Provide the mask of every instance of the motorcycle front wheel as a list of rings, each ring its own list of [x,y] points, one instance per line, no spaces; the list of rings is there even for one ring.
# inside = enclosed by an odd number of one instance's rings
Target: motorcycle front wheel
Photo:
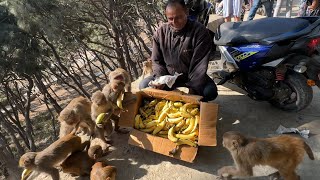
[[[288,95],[289,99],[285,101],[280,103],[279,101],[273,100],[269,101],[272,105],[280,109],[287,111],[299,111],[305,108],[311,103],[313,96],[313,92],[312,87],[311,87],[307,84],[307,80],[305,76],[299,73],[293,71],[289,71],[287,75],[285,80],[284,81],[285,84],[289,86],[291,90],[291,94]]]

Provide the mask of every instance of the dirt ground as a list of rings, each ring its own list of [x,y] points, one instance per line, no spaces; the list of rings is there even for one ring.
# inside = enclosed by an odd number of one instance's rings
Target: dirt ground
[[[222,86],[218,86],[219,90],[219,97],[213,102],[219,104],[219,110],[217,128],[217,133],[218,147],[200,147],[194,163],[188,163],[132,146],[127,144],[129,134],[112,134],[111,138],[114,142],[112,152],[104,159],[111,165],[116,166],[118,170],[117,179],[122,180],[138,179],[145,180],[164,180],[168,179],[185,180],[211,180],[218,179],[216,173],[219,168],[225,165],[232,165],[232,160],[229,154],[221,145],[221,135],[225,132],[231,130],[236,130],[253,136],[262,137],[267,137],[274,134],[279,125],[287,127],[298,127],[304,125],[306,128],[311,130],[311,137],[306,140],[313,150],[316,160],[312,161],[306,158],[296,171],[300,174],[302,180],[318,180],[320,177],[319,167],[320,163],[320,129],[320,94],[318,88],[314,88],[314,98],[310,106],[301,112],[294,112],[288,113],[274,108],[266,102],[258,102],[252,100],[241,92],[237,87],[229,84]],[[265,176],[275,171],[269,167],[260,166],[255,168],[254,172],[257,177],[249,179],[269,179]],[[90,177],[72,177],[67,174],[61,173],[62,180],[71,180],[75,179],[82,180],[86,180]],[[29,179],[43,180],[51,178],[43,174],[35,175]]]

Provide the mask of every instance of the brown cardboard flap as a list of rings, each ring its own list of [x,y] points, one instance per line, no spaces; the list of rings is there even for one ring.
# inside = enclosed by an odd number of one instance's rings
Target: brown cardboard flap
[[[143,89],[143,96],[147,96],[152,97],[161,98],[173,101],[180,101],[192,103],[199,103],[202,96],[186,94],[183,93],[178,91],[166,91],[157,89],[149,88],[145,88],[147,89]]]
[[[216,129],[218,110],[218,104],[201,102],[200,107],[200,113],[199,132],[199,140],[198,142],[199,146],[215,146],[217,145],[216,134]]]
[[[189,162],[193,162],[196,156],[198,148],[193,147],[186,145],[182,145],[174,156],[169,155],[169,151],[173,150],[176,146],[176,144],[167,139],[151,135],[137,130],[133,130],[130,135],[128,142],[129,144],[140,147],[144,149],[152,151],[161,154],[185,161]]]
[[[139,105],[141,101],[141,95],[140,97],[138,93],[137,94],[129,93],[131,92],[126,92],[124,97],[123,104],[123,109],[120,115],[119,121],[119,125],[121,126],[128,127],[132,127],[134,123],[134,118],[138,111],[138,105]],[[136,100],[131,102],[127,104],[126,105],[125,101],[130,100],[133,98],[136,98]]]

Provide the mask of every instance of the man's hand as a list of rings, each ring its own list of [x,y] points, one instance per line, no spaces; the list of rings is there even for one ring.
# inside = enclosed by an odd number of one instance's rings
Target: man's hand
[[[150,81],[148,85],[150,85],[148,86],[156,89],[164,89],[165,85],[166,84],[161,84],[155,83],[152,81]]]

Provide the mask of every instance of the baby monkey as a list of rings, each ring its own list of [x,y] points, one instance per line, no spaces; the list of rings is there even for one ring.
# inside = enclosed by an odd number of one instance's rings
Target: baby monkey
[[[90,175],[90,179],[93,180],[115,180],[116,175],[117,171],[117,169],[113,166],[107,166],[105,165],[101,162],[96,162],[92,167],[92,169]]]
[[[300,138],[287,135],[282,135],[277,137],[267,138],[261,138],[247,137],[238,132],[230,131],[223,134],[223,146],[228,149],[232,156],[236,166],[225,166],[218,170],[218,175],[224,177],[230,177],[234,176],[239,177],[247,177],[253,175],[253,166],[258,165],[268,165],[278,170],[276,174],[282,176],[286,180],[299,180],[299,176],[295,172],[296,167],[302,162],[305,152],[306,152],[311,160],[314,160],[314,156],[312,151],[310,147]]]

